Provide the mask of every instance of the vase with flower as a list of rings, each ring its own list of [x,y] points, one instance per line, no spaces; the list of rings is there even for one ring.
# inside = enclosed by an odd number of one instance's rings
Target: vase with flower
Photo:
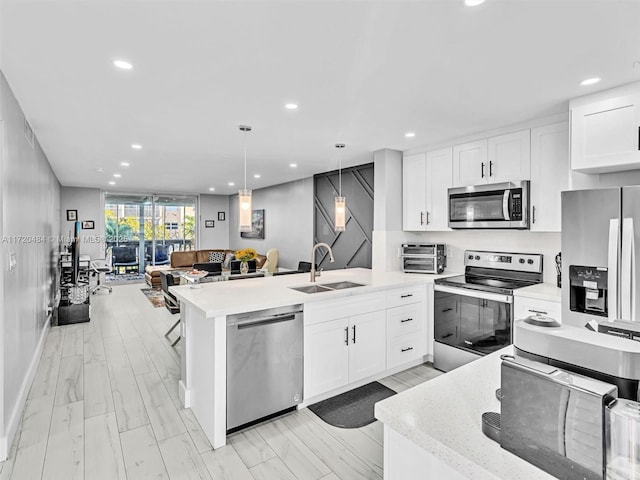
[[[237,250],[235,254],[236,259],[240,261],[240,272],[243,274],[247,274],[249,269],[247,262],[256,258],[257,257],[257,253],[254,249],[250,248],[245,249]]]

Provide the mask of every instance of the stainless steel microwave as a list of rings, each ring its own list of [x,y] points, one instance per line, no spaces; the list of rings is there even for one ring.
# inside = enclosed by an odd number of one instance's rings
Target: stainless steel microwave
[[[521,181],[453,188],[448,189],[449,228],[457,229],[529,229],[529,180]]]
[[[402,268],[405,273],[426,273],[439,274],[443,272],[446,266],[446,246],[443,244],[402,244]]]

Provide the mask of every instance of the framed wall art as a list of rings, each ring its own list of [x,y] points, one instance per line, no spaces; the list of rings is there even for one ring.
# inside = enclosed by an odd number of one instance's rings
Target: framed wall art
[[[252,232],[240,232],[241,238],[265,239],[264,220],[264,209],[259,210],[252,210]]]
[[[214,220],[205,220],[205,228],[214,228]]]
[[[77,210],[66,210],[66,213],[67,221],[76,221],[77,219]]]

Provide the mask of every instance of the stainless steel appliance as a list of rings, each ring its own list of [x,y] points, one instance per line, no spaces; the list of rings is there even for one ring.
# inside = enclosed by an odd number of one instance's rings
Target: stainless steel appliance
[[[512,343],[513,301],[513,290],[519,288],[542,282],[543,256],[539,254],[529,254],[477,251],[465,251],[465,275],[435,279],[434,308],[434,367],[444,371],[451,370]]]
[[[605,428],[605,408],[613,402],[618,395],[617,389],[614,385],[519,357],[502,356],[501,377],[500,443],[502,447],[558,478],[569,480],[602,480],[605,473],[605,450],[604,446]]]
[[[640,293],[640,285],[635,277],[640,265],[640,260],[635,251],[635,244],[640,242],[640,206],[640,186],[562,192],[562,277],[567,280],[562,282],[562,321],[566,324],[582,327],[591,320],[606,321],[621,320],[625,322],[637,322],[636,300]]]
[[[520,181],[518,182],[511,182],[452,188],[448,189],[449,207],[449,227],[453,229],[529,229],[529,181]]]
[[[446,266],[446,246],[443,244],[402,244],[402,255],[401,253],[403,271],[407,273],[425,273],[438,274],[443,273]]]
[[[303,319],[302,304],[228,316],[227,321],[227,431],[231,432],[260,419],[295,408],[303,399]]]

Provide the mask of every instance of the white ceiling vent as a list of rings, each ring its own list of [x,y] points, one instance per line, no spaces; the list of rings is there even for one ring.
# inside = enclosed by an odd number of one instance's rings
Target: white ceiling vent
[[[34,133],[29,123],[25,117],[24,122],[24,135],[27,142],[33,149],[34,147]]]

